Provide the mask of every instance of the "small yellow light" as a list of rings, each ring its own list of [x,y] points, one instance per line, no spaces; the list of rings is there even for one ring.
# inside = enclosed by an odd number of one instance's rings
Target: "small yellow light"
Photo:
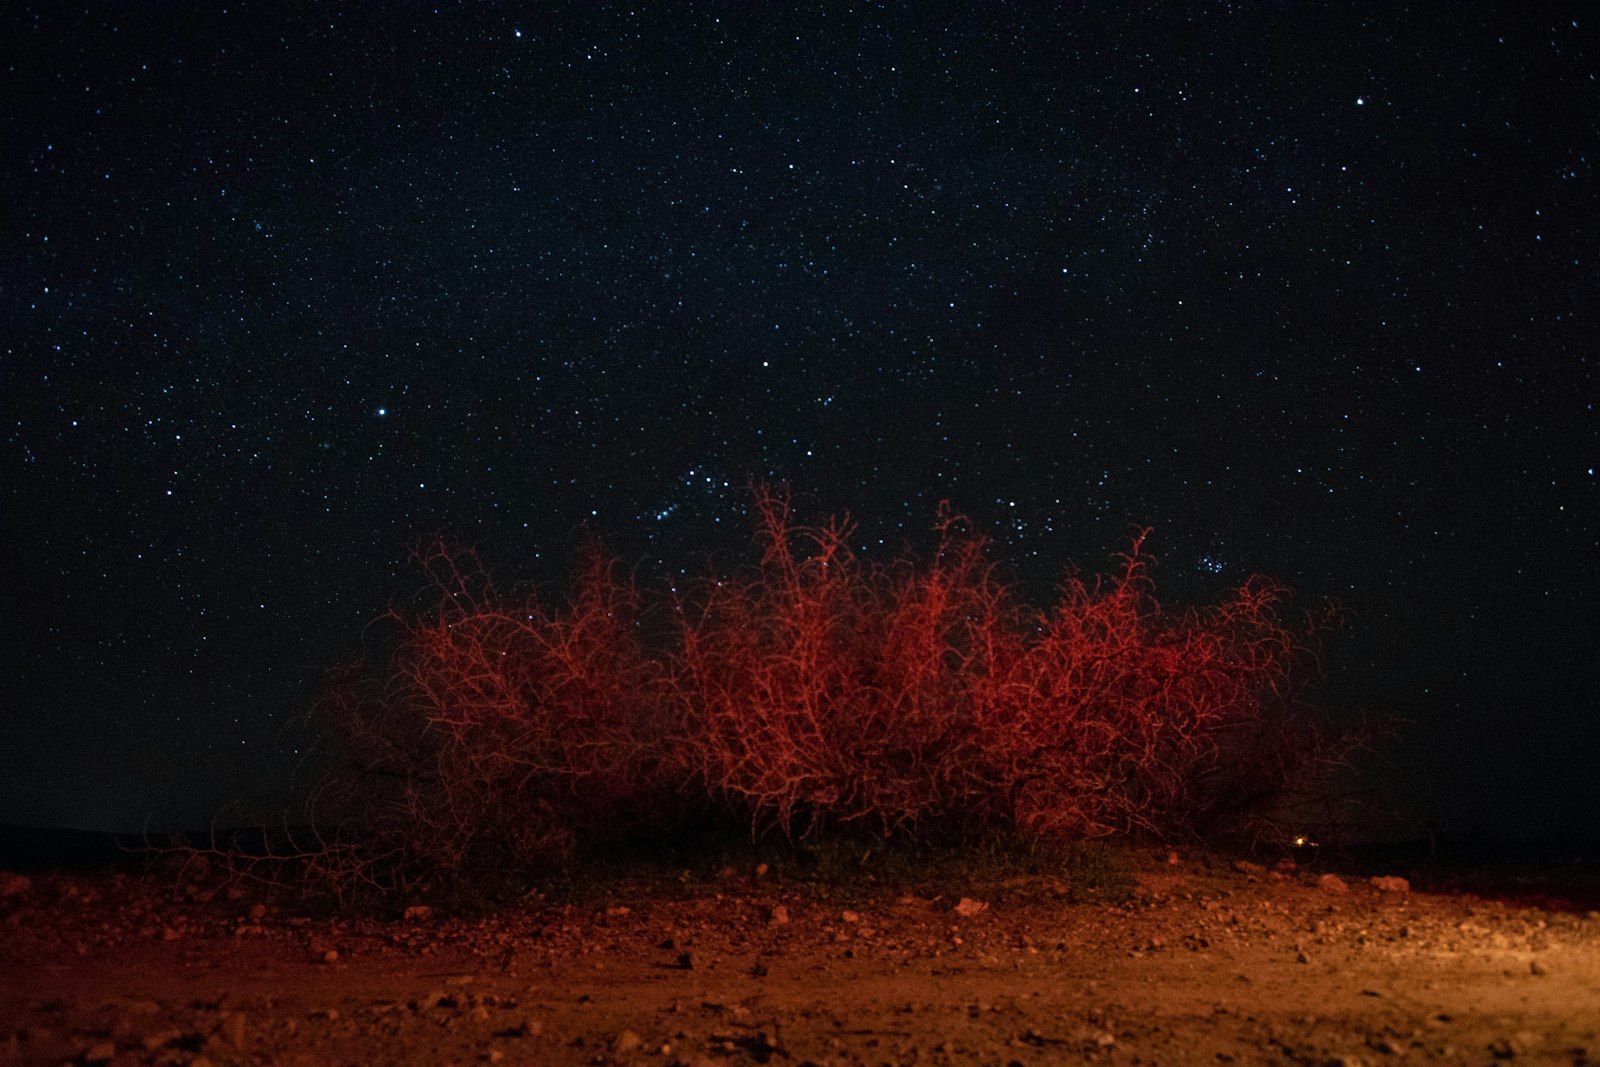
[[[1307,841],[1306,837],[1302,835],[1296,835],[1293,840],[1294,847],[1303,847],[1306,845]]]

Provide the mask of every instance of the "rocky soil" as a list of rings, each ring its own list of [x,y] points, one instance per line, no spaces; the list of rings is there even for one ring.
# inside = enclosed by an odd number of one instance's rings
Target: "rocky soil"
[[[1119,899],[1082,901],[1082,888],[1040,877],[943,885],[823,884],[733,868],[712,879],[609,881],[565,902],[536,897],[484,919],[451,918],[416,904],[384,920],[319,916],[280,900],[143,875],[0,875],[0,1064],[160,1065],[297,1064],[1057,1064],[1587,1064],[1600,1062],[1600,913],[1535,908],[1466,895],[1414,893],[1404,881],[1360,879],[1161,854],[1139,854],[1135,885]]]

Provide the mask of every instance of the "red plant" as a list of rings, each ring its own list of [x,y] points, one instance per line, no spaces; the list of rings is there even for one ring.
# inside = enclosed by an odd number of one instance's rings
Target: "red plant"
[[[366,820],[382,833],[402,838],[413,853],[449,870],[485,863],[521,863],[567,853],[580,838],[648,822],[651,798],[676,786],[682,776],[669,768],[655,663],[643,654],[635,633],[640,605],[635,591],[596,550],[586,553],[565,609],[548,610],[532,591],[506,595],[495,588],[472,551],[453,551],[436,541],[415,553],[429,580],[430,604],[414,614],[391,609],[392,647],[386,677],[375,687],[358,665],[344,672],[323,703],[363,784]],[[389,789],[372,789],[373,779],[388,783]]]
[[[1301,641],[1274,613],[1283,590],[1265,579],[1253,578],[1218,606],[1167,617],[1156,599],[1141,553],[1144,534],[1136,540],[1116,578],[1088,585],[1076,576],[1062,583],[1054,610],[1040,616],[1007,715],[1020,761],[1012,769],[1017,823],[1049,833],[1100,834],[1144,828],[1159,830],[1204,824],[1219,808],[1215,779],[1237,771],[1220,759],[1230,736],[1259,729],[1269,719],[1293,714],[1288,686]]]
[[[393,646],[379,677],[352,668],[323,702],[367,783],[368,822],[420,858],[456,870],[482,862],[528,863],[691,814],[737,816],[759,834],[864,827],[881,834],[1018,829],[1059,837],[1204,829],[1240,805],[1266,799],[1309,762],[1318,739],[1293,695],[1321,619],[1290,627],[1278,615],[1283,589],[1257,577],[1215,606],[1168,614],[1154,596],[1140,534],[1109,579],[1066,578],[1047,611],[1023,605],[997,577],[986,540],[942,506],[932,558],[868,565],[849,552],[849,520],[799,526],[784,494],[758,487],[753,495],[759,562],[744,573],[704,578],[670,600],[674,630],[663,648],[647,649],[640,640],[642,598],[597,551],[586,555],[564,609],[547,610],[533,594],[497,591],[472,555],[433,544],[417,555],[430,580],[431,600],[420,612],[391,611]]]
[[[917,575],[907,567],[887,572],[864,569],[848,549],[849,523],[838,519],[817,527],[794,526],[786,498],[758,488],[754,502],[762,561],[755,574],[705,581],[691,605],[680,605],[681,639],[671,690],[689,724],[714,800],[745,813],[758,828],[770,824],[789,834],[796,825],[866,823],[885,833],[951,814],[973,790],[965,780],[978,765],[975,736],[962,699],[959,665],[950,659],[950,628],[966,605],[948,595],[966,588],[950,574],[972,568],[976,557],[942,561],[930,575]]]

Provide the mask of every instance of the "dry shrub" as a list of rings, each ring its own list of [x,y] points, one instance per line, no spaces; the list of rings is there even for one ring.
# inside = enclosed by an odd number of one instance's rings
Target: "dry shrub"
[[[376,677],[361,663],[338,672],[320,705],[341,746],[345,804],[372,833],[431,865],[450,871],[525,865],[566,856],[581,839],[645,825],[670,809],[670,795],[684,777],[672,767],[657,663],[645,655],[636,636],[640,604],[636,591],[595,548],[585,554],[565,607],[548,609],[534,592],[504,593],[495,588],[473,551],[454,551],[437,541],[414,554],[429,580],[426,606],[417,611],[389,611],[388,657]]]
[[[1115,576],[1089,584],[1075,576],[1062,583],[1054,609],[1036,616],[1036,631],[1004,700],[1009,744],[997,746],[1012,758],[1005,775],[1013,784],[1017,823],[1054,835],[1091,836],[1144,829],[1165,833],[1206,828],[1271,777],[1286,785],[1309,754],[1300,746],[1302,716],[1292,688],[1323,620],[1310,618],[1291,628],[1277,614],[1285,590],[1264,578],[1252,578],[1218,605],[1167,616],[1156,597],[1141,550],[1146,534],[1139,535]],[[1238,760],[1247,744],[1258,745],[1257,760]],[[1275,733],[1282,744],[1266,743]]]
[[[390,612],[388,652],[376,673],[359,664],[339,674],[322,704],[342,745],[368,831],[393,848],[445,870],[538,863],[690,818],[738,818],[758,836],[847,830],[925,838],[1016,831],[1066,840],[1130,832],[1196,832],[1273,798],[1315,759],[1321,739],[1295,695],[1327,615],[1289,623],[1280,616],[1284,590],[1255,578],[1212,607],[1168,613],[1155,598],[1140,535],[1110,578],[1064,580],[1048,610],[1022,604],[997,576],[987,541],[942,506],[931,557],[868,565],[850,553],[848,520],[801,526],[785,494],[757,487],[753,500],[759,561],[743,572],[705,578],[667,596],[668,636],[651,648],[640,640],[645,603],[614,565],[594,550],[585,556],[565,607],[548,610],[534,594],[499,592],[472,555],[434,543],[418,554],[432,594],[420,610]]]
[[[1166,833],[1205,828],[1246,800],[1287,784],[1315,751],[1292,689],[1323,619],[1287,626],[1278,615],[1282,588],[1254,578],[1217,606],[1168,616],[1155,598],[1139,536],[1110,580],[1066,579],[1048,612],[1022,605],[996,576],[985,541],[946,508],[940,510],[937,547],[926,566],[905,558],[888,567],[867,567],[848,552],[849,524],[795,525],[786,498],[758,489],[755,510],[762,557],[755,574],[709,582],[680,614],[684,629],[671,694],[682,703],[715,798],[744,811],[757,829],[855,825],[882,831],[1023,829],[1047,836],[1073,838],[1143,830]]]
[[[774,826],[786,834],[823,825],[864,825],[885,833],[972,814],[980,819],[993,784],[983,780],[982,735],[974,720],[969,647],[982,643],[983,619],[968,619],[969,612],[998,608],[977,602],[976,596],[998,597],[976,543],[953,544],[949,515],[943,518],[940,552],[931,568],[868,569],[848,549],[849,523],[838,519],[816,527],[794,525],[786,498],[758,488],[754,502],[761,561],[754,573],[706,581],[677,611],[682,626],[671,691],[692,734],[713,799],[747,816],[757,830]]]

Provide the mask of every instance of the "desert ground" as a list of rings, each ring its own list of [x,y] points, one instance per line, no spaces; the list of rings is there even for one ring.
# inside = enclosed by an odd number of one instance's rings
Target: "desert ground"
[[[161,874],[35,872],[0,876],[0,1063],[24,1065],[635,1064],[1107,1064],[1600,1064],[1600,913],[1568,902],[1424,891],[1402,879],[1156,849],[1130,852],[1122,885],[1087,890],[1056,874],[901,884],[867,875],[843,885],[734,865],[700,876],[605,879],[574,893],[532,893],[514,905],[470,917],[396,900],[389,912],[354,917],[216,881]]]

